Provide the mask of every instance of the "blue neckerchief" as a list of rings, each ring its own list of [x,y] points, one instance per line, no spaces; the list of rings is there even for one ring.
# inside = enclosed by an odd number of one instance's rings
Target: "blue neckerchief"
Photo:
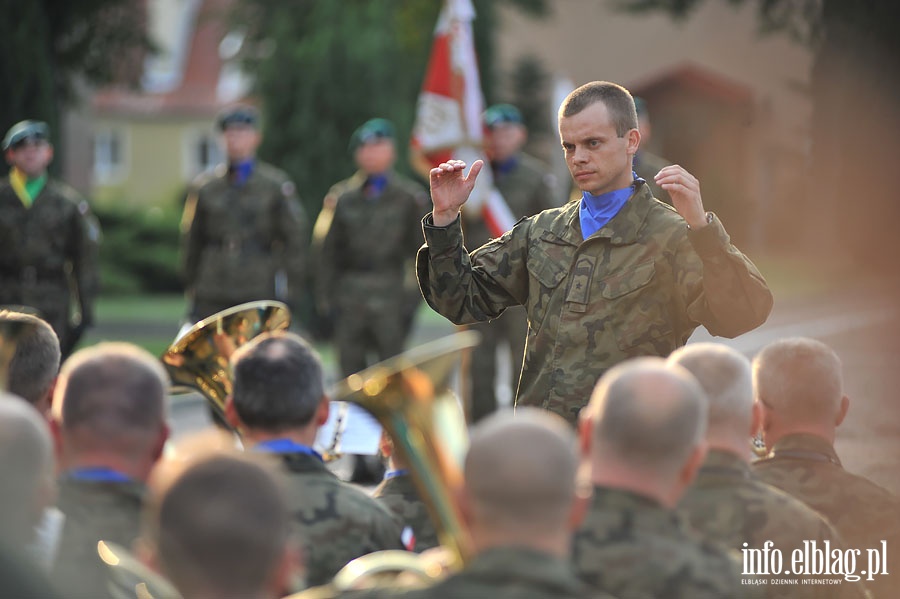
[[[243,186],[248,181],[254,170],[255,166],[255,160],[251,158],[238,163],[234,163],[229,166],[229,171],[231,178],[231,183],[236,186]]]
[[[393,469],[395,470],[390,470],[385,473],[384,478],[386,480],[400,476],[404,476],[409,474],[409,469]]]
[[[129,482],[133,480],[129,477],[111,468],[105,467],[84,467],[80,468],[75,468],[70,470],[65,473],[64,477],[73,480],[93,482]]]
[[[586,191],[582,191],[582,199],[579,211],[579,215],[583,238],[588,238],[608,223],[621,209],[634,192],[635,185],[633,184],[626,188],[616,190],[596,196]]]
[[[289,439],[283,438],[263,441],[255,445],[253,449],[259,451],[278,454],[302,454],[314,456],[321,461],[323,460],[322,455],[309,446],[297,443]]]
[[[381,195],[388,183],[388,178],[386,173],[369,175],[366,179],[363,188],[365,196],[369,198],[375,198]]]
[[[492,171],[496,179],[508,174],[518,166],[519,160],[518,156],[514,155],[503,161],[492,161],[491,163]]]

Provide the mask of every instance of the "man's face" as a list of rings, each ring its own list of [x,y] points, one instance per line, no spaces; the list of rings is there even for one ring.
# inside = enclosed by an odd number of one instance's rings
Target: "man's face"
[[[487,158],[491,161],[502,162],[513,156],[520,150],[526,139],[526,134],[525,129],[522,125],[514,123],[500,123],[485,129],[484,145]]]
[[[30,178],[38,177],[44,174],[53,157],[53,148],[45,139],[28,138],[12,146],[7,152],[7,160]]]
[[[631,129],[622,137],[618,136],[606,105],[602,102],[596,102],[577,114],[559,119],[559,129],[567,165],[577,186],[582,190],[597,195],[611,191],[628,187],[633,180],[632,171],[632,160],[640,142],[640,134],[637,129]]]
[[[256,128],[247,124],[231,124],[225,128],[223,135],[225,150],[229,162],[238,162],[246,160],[255,156],[256,150],[261,140],[261,136]]]
[[[393,140],[386,138],[380,138],[360,145],[355,151],[355,161],[360,170],[370,175],[379,174],[388,171],[393,165],[395,158],[395,149]]]

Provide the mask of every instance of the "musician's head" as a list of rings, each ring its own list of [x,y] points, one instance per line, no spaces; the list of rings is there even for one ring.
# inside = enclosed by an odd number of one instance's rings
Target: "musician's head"
[[[328,419],[328,401],[325,393],[323,371],[318,353],[303,339],[294,333],[278,331],[262,334],[239,348],[232,356],[233,392],[226,406],[226,417],[232,425],[253,437],[300,431],[315,433],[315,429]]]

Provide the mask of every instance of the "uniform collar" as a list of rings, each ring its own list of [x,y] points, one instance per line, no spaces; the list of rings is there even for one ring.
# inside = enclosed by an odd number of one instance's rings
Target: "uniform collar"
[[[512,578],[523,584],[532,584],[537,588],[552,588],[568,594],[576,595],[582,591],[582,584],[578,580],[569,562],[557,556],[526,547],[512,546],[490,548],[476,555],[466,566],[461,575],[501,581]]]
[[[680,529],[685,525],[675,510],[669,509],[651,497],[626,490],[595,485],[590,513],[600,512],[615,513],[629,512],[640,516],[634,519],[635,528],[645,528],[656,531]]]
[[[739,456],[729,451],[714,449],[709,450],[697,476],[698,483],[705,479],[722,476],[749,479],[751,476],[751,470],[749,464]]]
[[[605,238],[615,245],[623,245],[634,243],[655,201],[646,183],[641,180],[635,182],[635,191],[613,218],[593,235],[590,239]],[[580,223],[579,213],[581,200],[570,202],[560,213],[557,219],[562,220],[566,226],[553,229],[561,231],[560,235],[546,232],[557,239],[570,245],[577,246],[585,241],[583,235]]]
[[[843,466],[832,444],[827,440],[817,435],[806,433],[797,433],[784,436],[776,442],[767,457],[779,457],[803,459],[805,455],[808,459],[830,462],[838,466]]]

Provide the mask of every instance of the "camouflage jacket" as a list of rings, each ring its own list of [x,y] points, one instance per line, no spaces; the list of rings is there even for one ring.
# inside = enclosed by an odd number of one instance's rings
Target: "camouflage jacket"
[[[306,287],[308,221],[296,196],[294,185],[283,172],[262,162],[258,162],[248,180],[241,186],[232,185],[229,180],[226,165],[220,165],[213,171],[198,178],[188,195],[182,220],[182,273],[188,291],[199,301],[232,304],[264,299],[278,299],[295,305]],[[286,290],[276,288],[276,275],[280,271],[286,275]]]
[[[573,546],[573,560],[578,576],[593,587],[623,599],[710,599],[755,597],[761,596],[757,588],[742,585],[742,569],[738,555],[695,535],[676,511],[666,509],[652,499],[625,491],[595,486],[593,500],[585,519],[575,536]]]
[[[414,541],[410,549],[416,552],[421,552],[439,545],[437,533],[426,506],[420,498],[411,476],[407,474],[387,478],[374,490],[372,497],[378,501],[392,513],[401,529],[410,528],[412,532]]]
[[[43,313],[67,312],[70,295],[70,283],[74,283],[82,313],[88,322],[93,319],[93,305],[99,281],[97,258],[99,228],[87,202],[72,188],[60,182],[49,179],[30,207],[26,208],[12,187],[8,177],[0,181],[0,304],[20,304],[35,308]],[[50,322],[58,332],[57,323]]]
[[[400,529],[389,512],[359,489],[341,481],[316,457],[304,454],[282,454],[282,459],[288,473],[288,503],[305,556],[308,586],[317,586],[329,582],[339,570],[351,560],[371,552],[388,549],[403,549],[400,539]]]
[[[732,453],[719,450],[710,450],[694,482],[680,502],[679,509],[694,529],[708,539],[740,552],[744,549],[762,549],[768,540],[785,556],[790,556],[796,548],[802,551],[805,541],[824,547],[827,540],[832,547],[843,548],[843,542],[826,519],[803,503],[787,494],[762,482],[752,471],[748,463]],[[860,583],[843,581],[835,586],[768,585],[769,597],[799,597],[811,599],[844,598],[866,598],[866,592]],[[774,578],[792,578],[791,574],[781,573]],[[790,572],[790,563],[784,569]],[[803,578],[795,574],[793,578]]]
[[[896,589],[900,587],[900,500],[888,491],[865,478],[846,472],[832,445],[826,439],[810,434],[792,434],[777,441],[768,456],[753,463],[754,472],[764,481],[790,494],[825,516],[843,537],[846,547],[861,550],[864,561],[867,550],[880,548],[885,540],[889,575],[877,575],[864,581],[875,598],[896,596]]]
[[[407,599],[553,599],[575,598],[612,599],[607,595],[587,588],[575,575],[569,562],[545,553],[522,547],[502,547],[484,551],[471,560],[462,571],[430,587],[399,594],[381,595],[385,597],[400,597]]]
[[[599,377],[611,367],[629,357],[645,355],[665,356],[685,343],[699,323],[715,335],[733,337],[764,323],[772,306],[772,296],[760,272],[733,244],[715,216],[707,227],[691,232],[674,209],[652,198],[645,185],[640,186],[616,216],[587,240],[582,239],[577,201],[520,221],[512,230],[470,254],[464,250],[458,222],[443,228],[433,227],[430,214],[423,222],[427,245],[419,251],[417,266],[420,288],[429,305],[457,325],[492,319],[512,305],[525,305],[529,323],[525,357],[515,404],[547,408],[574,423]]]
[[[534,215],[546,209],[553,208],[558,205],[552,177],[547,168],[536,159],[523,153],[519,153],[514,167],[508,172],[500,174],[494,173],[494,185],[503,197],[515,219]],[[492,237],[483,219],[477,210],[466,210],[464,205],[462,213],[462,224],[466,247],[474,249],[488,242]]]
[[[381,302],[386,298],[393,298],[384,305],[390,309],[396,309],[396,301],[403,297],[405,280],[409,282],[408,288],[415,289],[412,273],[415,254],[422,241],[418,233],[420,220],[427,211],[427,194],[422,186],[394,172],[388,174],[387,185],[376,197],[366,197],[364,190],[366,178],[360,173],[335,185],[332,189],[334,208],[327,225],[317,223],[317,235],[323,235],[316,262],[316,293],[318,306],[336,305],[340,303]]]
[[[145,489],[143,485],[135,482],[106,482],[75,480],[63,477],[59,482],[59,495],[57,507],[65,516],[60,542],[51,574],[54,583],[65,596],[75,598],[101,598],[110,596],[108,567],[100,560],[97,551],[97,543],[101,540],[111,541],[129,549],[138,536],[142,505]]]

